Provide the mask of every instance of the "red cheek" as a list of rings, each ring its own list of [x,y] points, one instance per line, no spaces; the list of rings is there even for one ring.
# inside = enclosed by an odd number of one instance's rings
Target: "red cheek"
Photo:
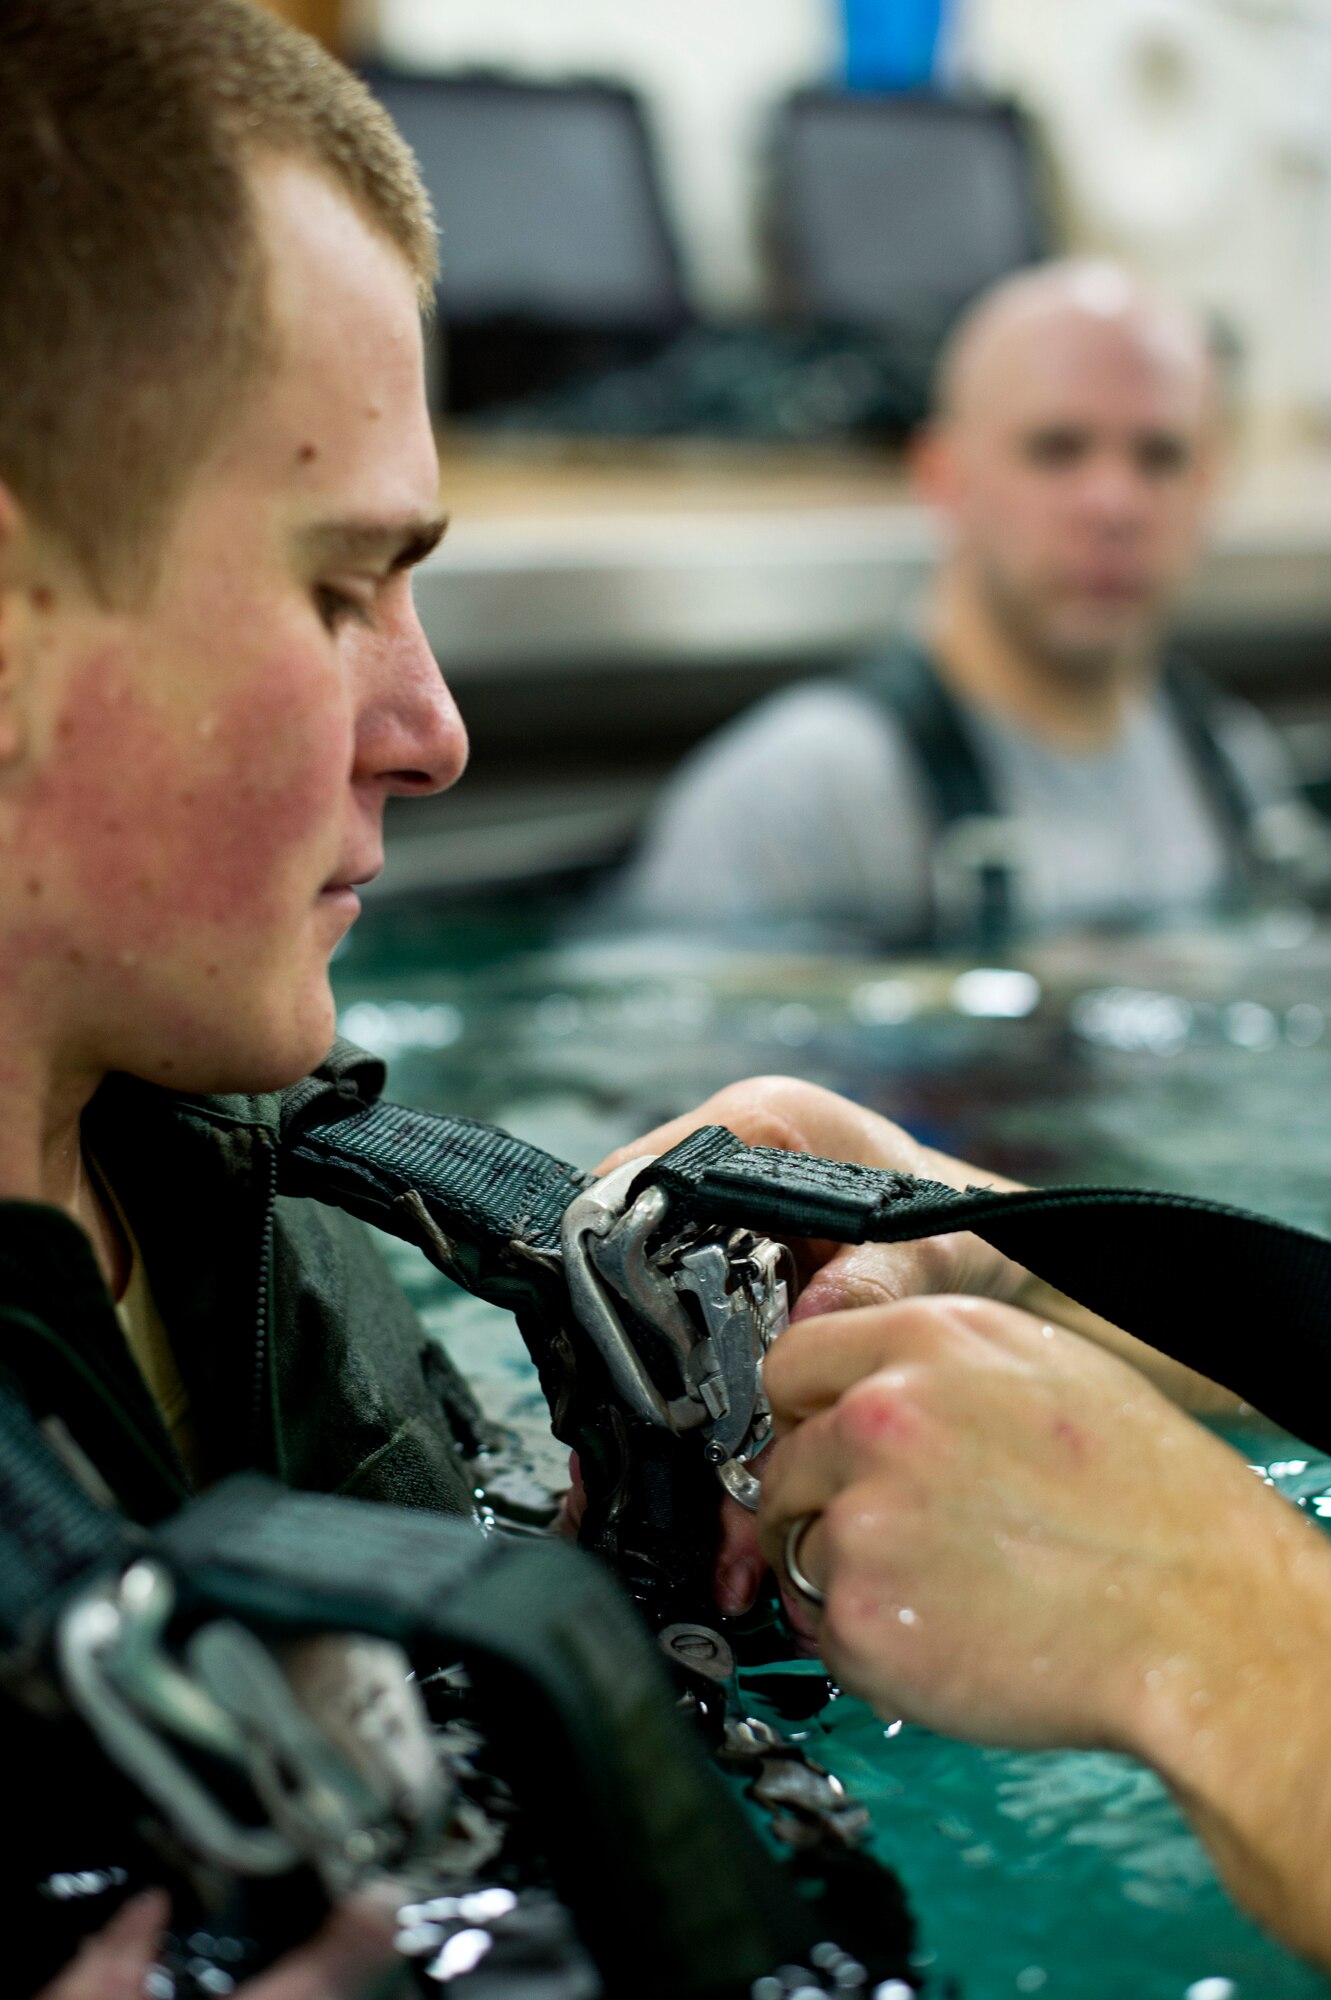
[[[48,769],[29,797],[30,840],[67,857],[83,899],[114,924],[122,953],[137,952],[166,940],[181,923],[201,922],[241,932],[290,916],[291,866],[305,855],[316,869],[337,837],[341,792],[351,760],[334,707],[320,713],[278,661],[266,662],[212,707],[206,735],[194,719],[169,717],[141,696],[125,659],[113,653],[94,659],[71,680]]]

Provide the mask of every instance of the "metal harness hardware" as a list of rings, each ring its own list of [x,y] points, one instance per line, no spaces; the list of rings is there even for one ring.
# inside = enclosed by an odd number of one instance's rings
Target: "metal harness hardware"
[[[657,1185],[632,1194],[653,1156],[644,1156],[608,1175],[571,1201],[561,1230],[565,1278],[576,1317],[595,1344],[627,1409],[640,1419],[678,1434],[699,1431],[705,1458],[726,1490],[749,1511],[756,1509],[760,1487],[749,1467],[771,1437],[771,1412],[762,1384],[762,1361],[787,1322],[795,1267],[786,1247],[746,1229],[693,1225],[671,1232],[669,1195]]]
[[[235,1476],[144,1537],[127,1530],[48,1616],[54,1679],[34,1654],[26,1670],[40,1694],[58,1690],[88,1726],[110,1765],[132,1783],[193,1923],[176,2000],[230,1989],[209,1981],[226,1971],[191,1934],[226,1944],[235,1978],[268,1963],[318,1920],[315,1877],[328,1898],[385,1875],[403,1901],[398,1950],[415,1965],[422,1985],[493,2000],[513,1986],[532,2000],[748,2000],[775,1965],[810,1965],[820,1940],[846,1935],[837,1965],[900,1967],[909,1948],[908,1924],[868,1948],[792,1895],[670,1698],[659,1654],[602,1566],[560,1544],[481,1535],[472,1524],[417,1511],[289,1491],[256,1475]],[[78,1488],[61,1487],[29,1416],[0,1397],[0,1465],[13,1475],[14,1499],[29,1501],[41,1542],[20,1585],[44,1595],[83,1518],[95,1528],[94,1504]],[[760,1799],[808,1837],[841,1802],[820,1779],[772,1770],[780,1795]],[[696,1661],[692,1633],[676,1633],[683,1657]]]

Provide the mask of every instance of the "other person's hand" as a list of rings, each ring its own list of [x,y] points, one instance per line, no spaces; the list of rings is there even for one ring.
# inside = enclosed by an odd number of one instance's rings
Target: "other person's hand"
[[[1059,1294],[969,1232],[955,1232],[914,1243],[848,1246],[828,1242],[792,1243],[802,1283],[791,1321],[940,1293],[966,1293],[1024,1305],[1060,1321],[1130,1360],[1184,1407],[1219,1412],[1235,1408],[1230,1394],[1159,1355]],[[796,1079],[766,1075],[729,1086],[686,1115],[672,1120],[612,1154],[599,1169],[605,1173],[643,1154],[662,1154],[703,1125],[724,1124],[749,1145],[827,1156],[928,1178],[959,1188],[979,1182],[1002,1189],[1014,1185],[923,1146],[892,1122],[827,1090]],[[715,1575],[716,1602],[728,1614],[744,1610],[752,1602],[764,1569],[751,1516],[727,1498],[721,1507],[721,1533]]]
[[[787,1077],[763,1075],[726,1087],[693,1111],[663,1125],[612,1154],[597,1171],[607,1172],[642,1154],[663,1154],[701,1126],[724,1125],[750,1146],[819,1155],[936,1180],[959,1189],[977,1182],[1000,1189],[1015,1185],[925,1147],[888,1120],[821,1087]],[[794,1244],[803,1282],[795,1317],[893,1301],[906,1296],[947,1291],[1003,1298],[1014,1297],[1027,1276],[1023,1269],[968,1232],[957,1232],[909,1244],[846,1246],[828,1242]]]
[[[762,1549],[780,1573],[790,1524],[811,1516],[799,1544],[800,1567],[827,1595],[822,1614],[810,1614],[829,1670],[879,1711],[973,1740],[1017,1746],[1092,1746],[1130,1752],[1152,1764],[1175,1790],[1239,1899],[1298,1948],[1331,1963],[1331,1871],[1324,1865],[1331,1828],[1331,1732],[1323,1690],[1331,1647],[1331,1547],[1310,1522],[1256,1477],[1239,1455],[1180,1411],[1130,1366],[1077,1335],[999,1303],[949,1296],[803,1321],[780,1340],[768,1361],[767,1380],[780,1433],[762,1489]]]
[[[982,1179],[995,1186],[1010,1186],[924,1147],[892,1122],[819,1086],[783,1076],[761,1076],[726,1087],[693,1111],[670,1121],[612,1154],[597,1170],[604,1174],[643,1154],[663,1154],[701,1126],[724,1125],[750,1146],[821,1155],[939,1180],[959,1188]],[[1007,1298],[1016,1292],[1027,1274],[970,1233],[955,1233],[910,1244],[846,1246],[830,1242],[792,1243],[802,1286],[791,1315],[794,1320],[924,1293],[961,1290]],[[719,1608],[733,1615],[751,1606],[766,1566],[759,1551],[753,1517],[728,1498],[723,1498],[714,1588]],[[765,1458],[753,1468],[762,1477]]]

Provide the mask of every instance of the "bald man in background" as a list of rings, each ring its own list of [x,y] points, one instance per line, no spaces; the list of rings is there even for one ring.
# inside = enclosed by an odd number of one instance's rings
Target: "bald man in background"
[[[1273,734],[1254,709],[1218,696],[1165,657],[1164,624],[1194,563],[1217,475],[1222,429],[1218,373],[1200,326],[1110,265],[1067,261],[1013,276],[983,296],[953,333],[939,368],[935,414],[912,449],[917,490],[942,521],[946,543],[918,631],[848,675],[803,682],[764,701],[698,750],[667,788],[624,886],[636,916],[710,924],[831,923],[885,946],[964,944],[1083,925],[1137,923],[1234,903],[1271,862],[1315,851],[1320,841]]]

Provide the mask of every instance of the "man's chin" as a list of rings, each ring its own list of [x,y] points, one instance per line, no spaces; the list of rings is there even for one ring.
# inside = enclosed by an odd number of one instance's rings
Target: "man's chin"
[[[263,1052],[256,1051],[256,1068],[262,1071],[264,1081],[247,1086],[251,1091],[272,1091],[285,1089],[308,1075],[325,1060],[336,1038],[336,1018],[330,995],[327,1008],[321,1010],[307,1023],[284,1023],[282,1033],[273,1036]]]
[[[234,1021],[210,1036],[197,1036],[192,1050],[167,1049],[151,1068],[135,1066],[138,1073],[173,1090],[202,1095],[257,1095],[280,1091],[298,1082],[323,1063],[336,1037],[336,1017],[331,992],[325,984],[322,994],[311,994],[260,1010],[246,1023]]]
[[[1137,660],[1149,653],[1158,630],[1154,619],[1135,614],[1131,616],[1090,616],[1052,622],[1045,630],[1041,649],[1049,663],[1068,676],[1094,681],[1117,673],[1127,661]]]
[[[1022,651],[1053,673],[1092,682],[1121,672],[1126,662],[1149,658],[1158,636],[1166,608],[1159,593],[1097,596],[1047,581],[1043,588],[1024,591],[1003,587],[998,578],[989,578],[988,608],[1006,635]]]

